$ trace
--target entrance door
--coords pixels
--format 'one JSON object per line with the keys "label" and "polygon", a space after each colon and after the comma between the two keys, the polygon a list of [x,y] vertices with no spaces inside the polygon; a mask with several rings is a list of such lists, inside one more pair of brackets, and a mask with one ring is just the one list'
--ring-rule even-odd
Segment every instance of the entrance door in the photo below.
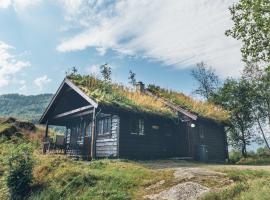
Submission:
{"label": "entrance door", "polygon": [[208,160],[208,150],[206,145],[199,145],[199,153],[198,151],[199,157],[199,161],[203,162],[207,162]]}

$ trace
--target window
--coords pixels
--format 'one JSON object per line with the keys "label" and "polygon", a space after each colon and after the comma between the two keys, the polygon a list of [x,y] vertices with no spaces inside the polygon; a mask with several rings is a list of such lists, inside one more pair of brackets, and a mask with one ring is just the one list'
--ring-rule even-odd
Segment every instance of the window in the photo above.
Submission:
{"label": "window", "polygon": [[139,128],[138,130],[140,131],[138,131],[139,135],[144,135],[144,121],[140,119],[138,122]]}
{"label": "window", "polygon": [[86,137],[91,137],[92,133],[92,123],[89,123],[87,127],[86,128]]}
{"label": "window", "polygon": [[199,130],[199,135],[202,140],[204,137],[204,131],[205,131],[204,127],[200,127]]}
{"label": "window", "polygon": [[111,118],[105,118],[98,120],[97,127],[98,136],[99,135],[103,135],[112,133],[111,132]]}
{"label": "window", "polygon": [[131,134],[138,135],[144,135],[144,121],[141,119],[137,120],[132,120],[131,125]]}

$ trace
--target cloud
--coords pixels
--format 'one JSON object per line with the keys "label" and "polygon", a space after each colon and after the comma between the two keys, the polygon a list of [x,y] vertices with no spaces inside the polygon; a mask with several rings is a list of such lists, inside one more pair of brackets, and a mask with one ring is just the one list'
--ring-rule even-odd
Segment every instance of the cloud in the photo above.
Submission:
{"label": "cloud", "polygon": [[162,1],[164,0],[147,1],[143,0],[131,1],[124,0],[107,3],[109,1],[89,1],[87,10],[84,5],[80,10],[75,11],[80,15],[73,15],[68,19],[80,24],[82,31],[69,38],[65,38],[57,47],[58,51],[63,52],[83,50],[87,48],[93,48],[105,55],[107,49],[112,49],[124,55],[135,55],[157,61],[161,61],[165,65],[180,69],[194,67],[196,63],[204,61],[216,69],[217,73],[223,77],[230,75],[235,76],[239,75],[243,65],[241,61],[240,43],[224,35],[225,30],[231,26],[230,15],[227,7],[233,4],[234,0],[225,1],[221,0],[174,0]]}
{"label": "cloud", "polygon": [[30,63],[26,61],[19,60],[18,56],[15,55],[11,53],[11,50],[15,48],[1,41],[0,42],[0,87],[2,87],[8,85],[14,76],[23,69],[30,66]]}
{"label": "cloud", "polygon": [[90,66],[85,68],[86,73],[96,75],[98,75],[100,71],[100,65],[92,65]]}
{"label": "cloud", "polygon": [[0,0],[0,8],[5,9],[11,7],[12,7],[18,12],[20,11],[24,11],[26,9],[36,5],[42,1],[40,0]]}
{"label": "cloud", "polygon": [[51,80],[51,79],[48,78],[47,75],[43,75],[43,76],[38,77],[34,80],[34,84],[40,89],[38,90],[43,90],[44,86],[52,81]]}

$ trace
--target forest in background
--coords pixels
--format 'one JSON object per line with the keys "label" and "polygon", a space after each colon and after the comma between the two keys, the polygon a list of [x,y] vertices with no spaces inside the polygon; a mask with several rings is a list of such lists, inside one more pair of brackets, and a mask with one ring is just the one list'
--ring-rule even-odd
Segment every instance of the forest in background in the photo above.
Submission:
{"label": "forest in background", "polygon": [[35,122],[37,122],[47,106],[53,95],[54,94],[47,94],[29,95],[29,96],[17,94],[3,94],[5,95],[0,95],[0,116],[5,117],[14,117]]}

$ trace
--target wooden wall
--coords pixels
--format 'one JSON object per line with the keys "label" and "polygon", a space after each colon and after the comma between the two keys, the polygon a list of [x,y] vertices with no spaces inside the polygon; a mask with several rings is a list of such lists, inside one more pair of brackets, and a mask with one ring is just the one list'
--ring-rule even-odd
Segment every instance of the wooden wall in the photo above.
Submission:
{"label": "wooden wall", "polygon": [[196,124],[196,128],[189,128],[191,133],[192,152],[193,156],[196,160],[200,159],[199,145],[205,145],[207,149],[207,156],[209,161],[225,161],[228,155],[227,154],[227,140],[225,131],[223,126],[212,122],[202,121],[199,120]]}
{"label": "wooden wall", "polygon": [[[163,118],[146,115],[141,115],[143,116],[128,113],[130,114],[123,114],[120,116],[121,122],[120,128],[119,149],[119,155],[121,158],[136,159],[153,159],[158,158],[181,157],[186,157],[188,154],[187,135],[185,130],[186,126],[181,122],[176,122]],[[138,119],[144,119],[144,135],[139,135],[131,134],[131,130],[130,123],[134,120]],[[159,126],[158,131],[151,126]]]}
{"label": "wooden wall", "polygon": [[96,142],[96,157],[101,158],[114,157],[118,157],[118,147],[119,147],[118,143],[119,133],[120,119],[118,115],[112,115],[111,118],[112,118],[111,129],[111,133],[107,135],[97,135]]}

